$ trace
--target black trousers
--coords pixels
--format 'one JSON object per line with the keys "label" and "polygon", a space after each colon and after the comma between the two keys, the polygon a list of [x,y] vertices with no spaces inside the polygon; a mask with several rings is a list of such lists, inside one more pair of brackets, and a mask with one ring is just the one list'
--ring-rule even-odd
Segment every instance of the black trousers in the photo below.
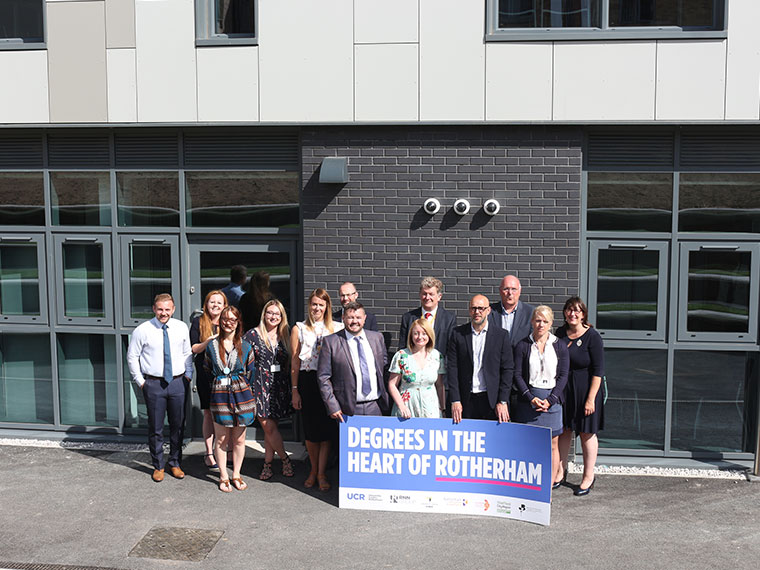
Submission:
{"label": "black trousers", "polygon": [[462,418],[467,419],[496,420],[495,410],[490,405],[487,392],[481,392],[479,393],[471,393],[469,398],[466,402],[462,402],[463,409],[462,414]]}
{"label": "black trousers", "polygon": [[166,465],[180,467],[182,456],[182,445],[184,434],[186,397],[188,392],[188,383],[183,376],[178,376],[168,383],[163,379],[152,377],[146,377],[146,381],[143,387],[143,394],[146,404],[148,419],[148,443],[154,469],[163,469],[165,465],[163,454],[163,435],[164,419],[168,414],[170,437],[170,452]]}

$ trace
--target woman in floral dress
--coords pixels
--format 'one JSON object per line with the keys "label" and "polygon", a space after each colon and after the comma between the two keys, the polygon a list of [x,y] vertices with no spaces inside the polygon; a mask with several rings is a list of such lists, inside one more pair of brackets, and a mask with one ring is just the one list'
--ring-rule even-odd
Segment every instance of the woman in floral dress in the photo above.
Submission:
{"label": "woman in floral dress", "polygon": [[407,340],[407,348],[398,351],[391,361],[388,391],[394,402],[391,414],[402,418],[419,417],[440,418],[445,405],[442,375],[445,371],[443,357],[435,348],[435,334],[428,320],[421,318],[412,323]]}

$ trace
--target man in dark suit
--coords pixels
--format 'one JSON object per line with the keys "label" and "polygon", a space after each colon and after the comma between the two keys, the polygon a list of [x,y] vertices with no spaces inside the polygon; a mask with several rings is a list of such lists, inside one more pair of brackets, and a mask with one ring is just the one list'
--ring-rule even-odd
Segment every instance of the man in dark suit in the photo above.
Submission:
{"label": "man in dark suit", "polygon": [[[332,317],[334,321],[342,321],[344,308],[348,303],[358,301],[358,291],[352,282],[344,282],[340,287],[338,291],[338,296],[342,307],[332,313]],[[378,331],[377,319],[375,315],[365,309],[366,319],[364,327],[366,330]]]}
{"label": "man in dark suit", "polygon": [[529,335],[532,330],[530,320],[535,307],[520,301],[521,287],[520,281],[514,275],[507,275],[502,280],[500,286],[501,301],[490,305],[491,311],[489,317],[489,325],[496,327],[506,329],[509,333],[510,340],[513,347],[520,341]]}
{"label": "man in dark suit", "polygon": [[496,419],[500,422],[509,421],[508,399],[511,391],[514,368],[512,350],[508,333],[504,329],[490,325],[488,317],[491,311],[488,299],[482,295],[475,295],[469,303],[470,322],[455,328],[452,333],[448,349],[447,364],[447,374],[451,404],[452,419],[457,424],[462,418],[491,420]]}
{"label": "man in dark suit", "polygon": [[387,364],[387,352],[383,337],[380,333],[364,329],[366,315],[362,303],[352,302],[344,306],[343,319],[345,329],[323,338],[318,365],[318,379],[322,397],[328,412],[332,418],[342,422],[344,415],[381,415],[388,410],[388,397],[384,377],[384,371]]}
{"label": "man in dark suit", "polygon": [[435,347],[442,355],[446,355],[447,347],[451,332],[456,325],[456,318],[455,314],[443,308],[439,303],[442,297],[443,285],[441,281],[433,277],[426,277],[421,281],[419,293],[421,304],[419,308],[407,312],[402,316],[399,337],[399,350],[407,347],[407,338],[411,324],[416,320],[423,317],[432,322],[435,338]]}

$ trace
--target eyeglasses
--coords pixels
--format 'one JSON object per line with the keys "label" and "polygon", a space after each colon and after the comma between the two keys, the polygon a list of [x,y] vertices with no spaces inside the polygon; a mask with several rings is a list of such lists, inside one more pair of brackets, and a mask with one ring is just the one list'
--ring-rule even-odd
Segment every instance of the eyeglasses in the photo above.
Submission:
{"label": "eyeglasses", "polygon": [[486,311],[489,307],[487,306],[474,306],[470,307],[470,309],[471,312],[482,312]]}
{"label": "eyeglasses", "polygon": [[278,310],[277,312],[271,311],[266,311],[265,314],[266,316],[271,317],[277,317],[281,316],[281,314]]}
{"label": "eyeglasses", "polygon": [[222,322],[229,324],[234,324],[238,322],[238,319],[234,318],[226,318],[222,319]]}
{"label": "eyeglasses", "polygon": [[504,287],[506,288],[501,288],[501,291],[509,293],[514,293],[518,292],[519,289],[518,288],[510,287]]}
{"label": "eyeglasses", "polygon": [[358,293],[355,291],[351,293],[347,293],[341,294],[340,293],[339,298],[346,298],[355,296]]}

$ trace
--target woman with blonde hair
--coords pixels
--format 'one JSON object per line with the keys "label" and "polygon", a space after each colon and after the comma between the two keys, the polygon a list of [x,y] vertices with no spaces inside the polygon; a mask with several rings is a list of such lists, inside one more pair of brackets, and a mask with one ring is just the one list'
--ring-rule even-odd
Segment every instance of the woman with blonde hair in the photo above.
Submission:
{"label": "woman with blonde hair", "polygon": [[394,402],[391,414],[402,418],[419,417],[440,418],[445,405],[444,397],[443,376],[445,369],[443,357],[435,348],[435,334],[428,320],[421,317],[413,322],[408,333],[407,348],[398,351],[392,359],[389,371],[388,392]]}
{"label": "woman with blonde hair", "polygon": [[201,315],[193,319],[189,332],[196,372],[196,385],[203,417],[202,431],[205,448],[205,464],[211,471],[218,471],[219,467],[214,459],[213,445],[214,437],[214,423],[210,409],[211,384],[214,378],[208,375],[204,365],[206,348],[209,341],[217,336],[219,331],[219,319],[222,311],[228,304],[227,298],[221,290],[211,290],[205,297]]}
{"label": "woman with blonde hair", "polygon": [[278,420],[292,414],[290,380],[289,328],[285,309],[279,300],[270,300],[264,306],[261,312],[259,325],[246,333],[244,337],[252,346],[254,355],[249,371],[252,391],[256,405],[256,414],[258,422],[264,432],[264,442],[265,454],[264,463],[259,479],[268,480],[273,476],[272,463],[276,451],[282,462],[282,474],[287,477],[292,477],[294,473],[292,464],[285,450],[283,440],[278,428]]}
{"label": "woman with blonde hair", "polygon": [[318,482],[320,491],[330,490],[330,484],[326,476],[326,471],[331,439],[333,439],[337,424],[329,417],[322,399],[317,376],[318,360],[323,338],[344,328],[342,323],[333,323],[331,299],[326,290],[318,287],[308,296],[307,317],[303,322],[297,322],[291,333],[291,371],[292,403],[295,410],[301,410],[307,449],[311,466],[310,473],[304,483],[304,487],[311,488]]}

